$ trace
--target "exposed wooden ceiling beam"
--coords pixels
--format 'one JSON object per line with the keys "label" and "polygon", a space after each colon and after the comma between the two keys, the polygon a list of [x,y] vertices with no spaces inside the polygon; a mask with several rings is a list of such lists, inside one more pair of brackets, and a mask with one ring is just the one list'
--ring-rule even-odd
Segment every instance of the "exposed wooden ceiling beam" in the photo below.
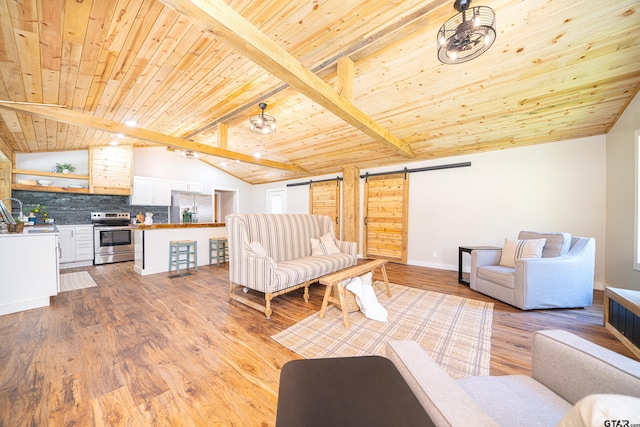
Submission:
{"label": "exposed wooden ceiling beam", "polygon": [[73,125],[82,126],[112,133],[121,134],[149,142],[186,149],[201,153],[215,156],[273,168],[306,173],[304,169],[296,165],[287,164],[260,158],[220,148],[198,143],[180,138],[145,129],[130,127],[121,123],[60,107],[0,101],[0,108],[44,118]]}
{"label": "exposed wooden ceiling beam", "polygon": [[219,38],[252,61],[288,84],[309,98],[374,139],[404,156],[411,158],[415,157],[411,147],[378,124],[349,101],[342,97],[332,88],[321,79],[305,67],[296,59],[221,0],[159,0],[164,4],[174,9],[201,27],[212,32]]}
{"label": "exposed wooden ceiling beam", "polygon": [[[355,62],[363,59],[386,47],[415,33],[424,27],[424,23],[420,18],[445,4],[450,4],[450,0],[436,0],[430,2],[415,12],[383,28],[374,34],[365,37],[345,50],[315,66],[310,68],[311,72],[323,79],[335,72],[337,62],[343,57],[348,56]],[[216,126],[220,123],[225,122],[242,113],[250,108],[254,108],[258,103],[275,95],[290,87],[290,85],[285,83],[262,94],[207,124],[184,135],[184,139],[189,139]]]}

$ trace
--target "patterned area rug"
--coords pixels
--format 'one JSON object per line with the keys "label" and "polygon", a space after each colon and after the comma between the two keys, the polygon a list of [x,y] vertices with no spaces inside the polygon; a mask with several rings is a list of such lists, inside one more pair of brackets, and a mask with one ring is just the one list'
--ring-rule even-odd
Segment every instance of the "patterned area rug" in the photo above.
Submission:
{"label": "patterned area rug", "polygon": [[394,284],[390,284],[392,295],[391,299],[386,296],[384,283],[377,281],[374,286],[378,300],[389,311],[388,323],[368,319],[360,312],[350,313],[351,329],[346,329],[343,324],[341,311],[334,305],[330,304],[323,320],[316,313],[271,338],[305,358],[344,357],[366,355],[386,355],[385,343],[390,340],[413,340],[418,342],[436,362],[440,364],[454,379],[475,375],[489,375],[490,363],[491,330],[493,310],[493,304]]}
{"label": "patterned area rug", "polygon": [[60,275],[60,288],[61,292],[81,289],[83,288],[96,287],[97,285],[88,272],[84,271],[79,272],[65,273]]}

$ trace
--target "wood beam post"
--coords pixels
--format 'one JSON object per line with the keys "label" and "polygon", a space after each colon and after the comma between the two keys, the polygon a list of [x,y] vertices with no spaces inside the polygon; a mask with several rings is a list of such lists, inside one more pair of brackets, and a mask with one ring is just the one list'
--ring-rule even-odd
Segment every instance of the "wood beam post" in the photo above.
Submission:
{"label": "wood beam post", "polygon": [[228,146],[228,124],[226,123],[222,122],[218,124],[217,131],[218,148],[224,149],[226,150]]}
{"label": "wood beam post", "polygon": [[346,241],[354,241],[358,243],[358,252],[360,252],[359,225],[360,213],[359,215],[360,197],[359,191],[360,189],[360,178],[359,169],[354,166],[345,166],[343,169],[343,192],[342,215],[342,236],[341,240]]}
{"label": "wood beam post", "polygon": [[350,101],[353,101],[355,67],[353,61],[347,56],[343,56],[338,60],[337,64],[338,86],[338,92],[341,96]]}
{"label": "wood beam post", "polygon": [[[0,200],[11,197],[12,191],[11,193],[12,172],[12,163],[9,161],[0,159]],[[9,204],[6,206],[11,210],[11,205]]]}

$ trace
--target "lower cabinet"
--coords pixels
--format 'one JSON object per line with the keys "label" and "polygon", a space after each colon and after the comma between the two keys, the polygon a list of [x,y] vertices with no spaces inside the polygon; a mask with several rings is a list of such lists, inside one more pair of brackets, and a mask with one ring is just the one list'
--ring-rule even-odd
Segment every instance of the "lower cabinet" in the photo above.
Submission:
{"label": "lower cabinet", "polygon": [[58,228],[60,232],[59,236],[60,240],[60,269],[92,265],[94,257],[93,226],[87,225],[60,225]]}

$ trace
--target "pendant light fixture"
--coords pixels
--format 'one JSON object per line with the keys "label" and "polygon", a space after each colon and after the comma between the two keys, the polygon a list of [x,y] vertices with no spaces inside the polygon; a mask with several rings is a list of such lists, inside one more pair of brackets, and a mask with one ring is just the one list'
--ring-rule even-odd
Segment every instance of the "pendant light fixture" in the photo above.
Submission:
{"label": "pendant light fixture", "polygon": [[471,0],[455,0],[454,7],[459,13],[448,19],[438,32],[437,38],[438,52],[438,59],[445,64],[456,64],[469,61],[479,56],[490,48],[496,37],[496,27],[495,14],[492,8],[485,6],[470,7]]}
{"label": "pendant light fixture", "polygon": [[262,111],[261,114],[255,115],[250,118],[250,130],[255,133],[262,134],[272,134],[276,132],[276,121],[274,117],[270,115],[263,113],[267,106],[267,104],[262,102],[258,104]]}

